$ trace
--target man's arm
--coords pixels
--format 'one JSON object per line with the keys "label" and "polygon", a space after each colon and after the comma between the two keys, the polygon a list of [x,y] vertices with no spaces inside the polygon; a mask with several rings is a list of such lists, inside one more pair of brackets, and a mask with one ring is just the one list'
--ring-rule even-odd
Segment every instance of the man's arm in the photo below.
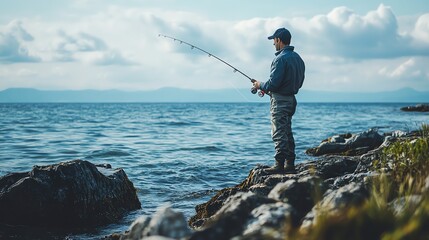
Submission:
{"label": "man's arm", "polygon": [[272,64],[270,76],[269,80],[267,82],[263,82],[253,79],[252,80],[253,86],[257,89],[259,89],[265,92],[274,91],[275,93],[278,88],[283,84],[282,81],[284,77],[285,70],[286,64],[282,61],[285,61],[280,59],[275,59],[277,60]]}

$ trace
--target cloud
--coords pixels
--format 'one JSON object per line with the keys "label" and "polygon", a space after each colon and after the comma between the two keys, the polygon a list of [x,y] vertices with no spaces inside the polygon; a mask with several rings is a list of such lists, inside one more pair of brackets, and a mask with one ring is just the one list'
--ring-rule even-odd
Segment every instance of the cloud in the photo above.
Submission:
{"label": "cloud", "polygon": [[412,33],[412,37],[413,35],[416,44],[423,48],[429,46],[429,13],[428,13],[419,17],[415,25],[414,31]]}
{"label": "cloud", "polygon": [[[266,39],[276,28],[285,26],[291,30],[292,36],[292,44],[300,51],[306,55],[315,55],[321,57],[336,57],[360,61],[367,59],[382,59],[417,56],[429,56],[429,14],[421,15],[416,22],[414,29],[399,30],[398,20],[392,9],[384,4],[380,4],[377,9],[361,15],[346,7],[337,7],[327,13],[308,18],[256,18],[237,21],[211,21],[207,19],[199,19],[190,24],[190,18],[173,18],[160,15],[151,19],[154,28],[186,40],[190,39],[199,46],[221,56],[230,56],[234,59],[241,61],[250,62],[270,56],[271,46]],[[189,50],[178,45],[174,45],[170,50],[180,53],[185,53],[189,54]],[[189,59],[194,56],[188,55]]]}
{"label": "cloud", "polygon": [[22,27],[22,23],[19,21],[13,21],[9,23],[4,32],[0,32],[0,63],[7,63],[30,62],[36,62],[40,60],[39,58],[30,55],[27,49],[24,45],[25,42],[34,41],[33,37]]}
{"label": "cloud", "polygon": [[415,57],[411,57],[413,58],[404,59],[398,63],[391,65],[393,66],[381,68],[378,73],[382,76],[392,79],[401,79],[407,81],[421,81],[425,79],[429,80],[428,75],[429,77],[429,69],[426,68],[427,63],[427,59]]}
{"label": "cloud", "polygon": [[330,54],[347,58],[360,59],[383,58],[387,58],[409,56],[429,56],[429,45],[415,44],[416,37],[428,39],[422,35],[428,32],[426,17],[422,16],[416,24],[416,28],[413,33],[409,32],[399,34],[397,18],[390,7],[381,4],[375,11],[371,11],[362,16],[345,7],[337,7],[327,14],[315,16],[309,19],[292,19],[290,23],[295,32],[303,35],[299,38],[309,47],[311,52],[324,55]]}
{"label": "cloud", "polygon": [[101,39],[90,34],[81,32],[75,35],[70,35],[62,31],[58,31],[58,38],[54,42],[55,60],[60,61],[80,61],[86,63],[98,65],[129,65],[133,63],[127,60],[117,51],[110,49],[105,42]]}

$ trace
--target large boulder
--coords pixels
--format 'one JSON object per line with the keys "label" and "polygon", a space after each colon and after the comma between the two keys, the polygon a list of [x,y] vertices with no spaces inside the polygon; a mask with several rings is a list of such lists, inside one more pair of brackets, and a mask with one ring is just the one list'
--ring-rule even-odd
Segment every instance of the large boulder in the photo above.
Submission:
{"label": "large boulder", "polygon": [[114,222],[124,215],[128,211],[142,208],[134,187],[122,169],[113,169],[109,166],[97,166],[87,161],[75,160],[47,166],[34,166],[30,172],[9,174],[0,178],[0,222],[5,224],[38,226],[61,227],[70,228],[95,226]]}
{"label": "large boulder", "polygon": [[355,134],[346,134],[338,135],[334,136],[322,141],[322,142],[318,147],[307,149],[306,152],[307,154],[315,156],[328,155],[334,155],[355,156],[364,154],[371,150],[378,148],[384,141],[384,137],[378,133],[376,129],[368,129],[370,130],[361,133]]}

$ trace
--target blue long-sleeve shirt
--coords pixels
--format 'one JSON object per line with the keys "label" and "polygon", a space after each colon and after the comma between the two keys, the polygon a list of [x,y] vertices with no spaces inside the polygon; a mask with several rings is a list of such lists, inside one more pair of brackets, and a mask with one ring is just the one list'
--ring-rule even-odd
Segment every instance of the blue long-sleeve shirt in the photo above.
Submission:
{"label": "blue long-sleeve shirt", "polygon": [[298,89],[302,87],[305,75],[305,66],[304,62],[300,56],[295,52],[293,46],[287,46],[275,53],[276,57],[274,59],[271,65],[271,71],[269,80],[265,82],[261,82],[260,89],[266,92],[270,91],[284,95],[293,95],[298,93]]}

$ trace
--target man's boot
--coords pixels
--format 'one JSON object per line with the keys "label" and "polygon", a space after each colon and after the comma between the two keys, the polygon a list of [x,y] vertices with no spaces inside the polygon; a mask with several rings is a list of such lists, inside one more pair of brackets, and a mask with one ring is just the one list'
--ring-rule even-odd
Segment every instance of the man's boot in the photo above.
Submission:
{"label": "man's boot", "polygon": [[284,173],[284,161],[280,161],[276,160],[275,163],[275,165],[269,168],[265,168],[264,171],[265,172],[269,174],[273,174]]}
{"label": "man's boot", "polygon": [[286,167],[284,168],[284,172],[287,173],[296,173],[296,171],[294,163],[294,159],[292,160],[286,160]]}

